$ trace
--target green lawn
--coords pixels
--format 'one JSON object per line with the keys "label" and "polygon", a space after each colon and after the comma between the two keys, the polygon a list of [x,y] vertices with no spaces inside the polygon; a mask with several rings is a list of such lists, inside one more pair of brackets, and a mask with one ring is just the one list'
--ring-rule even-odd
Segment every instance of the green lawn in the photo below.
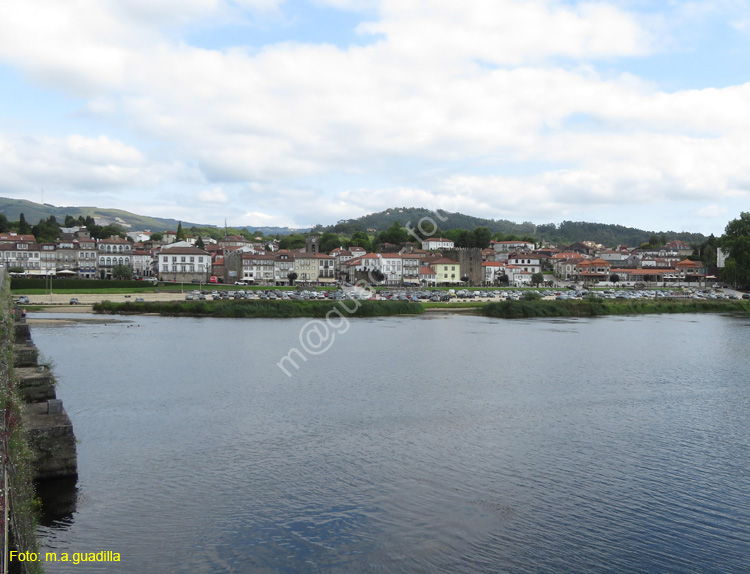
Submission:
{"label": "green lawn", "polygon": [[[53,294],[73,295],[82,294],[119,294],[142,293],[148,293],[165,292],[168,290],[162,289],[156,289],[153,287],[145,287],[143,288],[122,288],[100,289],[53,289]],[[43,289],[12,289],[13,294],[32,295],[49,295],[50,291]]]}

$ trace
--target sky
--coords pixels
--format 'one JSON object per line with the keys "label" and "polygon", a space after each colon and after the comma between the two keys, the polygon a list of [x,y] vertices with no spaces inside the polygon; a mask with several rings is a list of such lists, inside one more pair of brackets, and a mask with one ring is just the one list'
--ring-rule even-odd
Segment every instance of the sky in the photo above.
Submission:
{"label": "sky", "polygon": [[214,225],[303,227],[336,222],[393,207],[424,207],[519,222],[556,223],[566,220],[621,224],[656,231],[689,231],[720,235],[728,222],[750,207],[750,0],[676,1],[623,0],[584,2],[553,0],[16,0],[2,0],[0,39],[0,196],[54,204],[119,208],[140,214]]}

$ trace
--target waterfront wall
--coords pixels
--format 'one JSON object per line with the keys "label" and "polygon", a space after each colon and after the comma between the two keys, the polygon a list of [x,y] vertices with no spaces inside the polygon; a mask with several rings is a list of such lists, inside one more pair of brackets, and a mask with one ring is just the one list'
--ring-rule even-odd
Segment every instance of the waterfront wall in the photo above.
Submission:
{"label": "waterfront wall", "polygon": [[15,308],[14,342],[14,369],[17,393],[25,403],[22,412],[22,419],[34,457],[33,464],[33,480],[41,480],[77,477],[77,458],[75,437],[72,424],[62,405],[62,401],[57,399],[54,382],[54,377],[46,365],[39,365],[39,353],[31,338],[29,327],[21,316]]}
{"label": "waterfront wall", "polygon": [[[9,286],[6,279],[5,269],[0,268],[0,348],[2,352],[0,358],[0,408],[2,427],[0,434],[0,524],[0,573],[5,574],[10,571],[8,560],[8,546],[22,552],[35,552],[38,548],[36,536],[36,498],[33,485],[32,463],[34,456],[29,446],[29,441],[22,420],[23,402],[16,388],[15,359],[16,336],[15,317]],[[42,571],[36,562],[22,563],[19,571],[28,574]],[[25,350],[20,361],[33,362],[36,358],[34,350]]]}
{"label": "waterfront wall", "polygon": [[31,332],[24,316],[23,310],[13,303],[3,272],[0,276],[3,294],[2,304],[5,317],[4,326],[6,332],[5,345],[11,347],[8,360],[13,362],[1,384],[19,401],[20,421],[32,453],[32,475],[34,480],[77,477],[77,458],[75,438],[71,421],[56,394],[54,376],[47,366],[39,364],[39,353],[31,337]]}

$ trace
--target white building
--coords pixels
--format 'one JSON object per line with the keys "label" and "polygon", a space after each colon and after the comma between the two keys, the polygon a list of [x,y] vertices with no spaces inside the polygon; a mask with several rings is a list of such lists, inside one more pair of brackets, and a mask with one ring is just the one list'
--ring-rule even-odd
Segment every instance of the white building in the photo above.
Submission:
{"label": "white building", "polygon": [[159,279],[163,281],[186,282],[207,282],[211,272],[211,257],[209,253],[196,247],[182,245],[178,244],[163,246],[157,257]]}
{"label": "white building", "polygon": [[497,253],[510,253],[522,251],[526,252],[531,251],[536,247],[533,243],[524,241],[491,241],[491,246],[495,251]]}
{"label": "white building", "polygon": [[132,254],[132,258],[133,276],[137,278],[140,277],[154,277],[154,257],[150,251],[144,250],[134,250]]}
{"label": "white building", "polygon": [[35,275],[41,275],[41,266],[40,249],[39,244],[23,241],[12,243],[4,243],[0,244],[0,254],[3,263],[6,269],[14,267],[23,269],[24,273]]}
{"label": "white building", "polygon": [[100,279],[110,279],[112,276],[112,269],[118,265],[132,266],[131,258],[132,254],[132,246],[128,241],[120,237],[112,236],[109,239],[100,240],[97,244],[97,249],[98,261],[97,268]]}
{"label": "white building", "polygon": [[506,274],[505,269],[505,264],[501,262],[491,262],[487,261],[482,263],[483,273],[483,282],[488,285],[496,285],[502,276]]}
{"label": "white building", "polygon": [[455,245],[454,241],[449,239],[443,238],[429,238],[422,241],[422,249],[427,251],[432,250],[453,249]]}
{"label": "white building", "polygon": [[722,268],[724,268],[726,263],[726,258],[729,255],[720,248],[717,248],[717,267]]}
{"label": "white building", "polygon": [[523,270],[523,272],[527,272],[532,274],[541,272],[541,260],[540,256],[527,253],[514,253],[508,257],[508,265],[516,266]]}
{"label": "white building", "polygon": [[294,271],[295,260],[295,256],[287,250],[281,250],[273,253],[274,269],[274,280],[277,285],[284,285],[289,283],[289,274]]}

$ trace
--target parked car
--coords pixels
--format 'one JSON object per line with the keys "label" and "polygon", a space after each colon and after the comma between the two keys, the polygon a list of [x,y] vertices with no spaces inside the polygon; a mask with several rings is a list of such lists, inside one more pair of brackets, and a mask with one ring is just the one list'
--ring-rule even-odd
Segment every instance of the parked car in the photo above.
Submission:
{"label": "parked car", "polygon": [[71,305],[75,305],[79,304],[79,300],[75,297],[74,297],[70,299],[69,304]]}
{"label": "parked car", "polygon": [[235,285],[242,286],[246,286],[249,284],[245,281],[235,281]]}
{"label": "parked car", "polygon": [[29,304],[29,300],[27,296],[19,296],[19,297],[16,302],[18,304]]}
{"label": "parked car", "polygon": [[140,297],[137,297],[135,300],[135,302],[145,302],[144,298]]}

